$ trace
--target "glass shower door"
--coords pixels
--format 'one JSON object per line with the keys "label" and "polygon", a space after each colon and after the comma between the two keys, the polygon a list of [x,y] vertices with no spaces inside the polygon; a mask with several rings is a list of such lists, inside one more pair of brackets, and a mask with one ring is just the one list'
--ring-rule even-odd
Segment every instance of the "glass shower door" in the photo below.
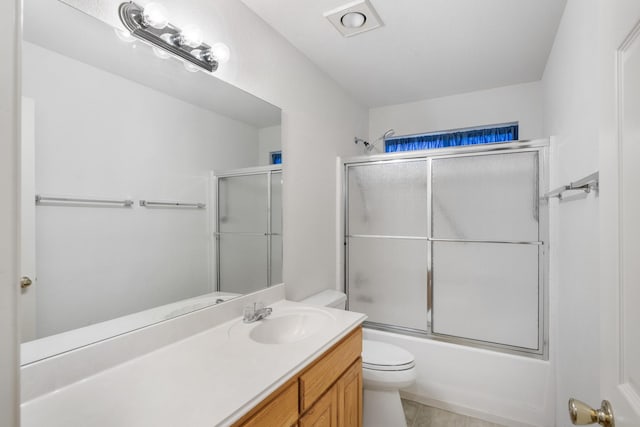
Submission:
{"label": "glass shower door", "polygon": [[547,234],[548,220],[547,206],[541,204],[546,146],[542,144],[530,147],[511,146],[497,150],[484,148],[439,150],[422,156],[366,161],[345,162],[345,286],[348,296],[348,309],[368,314],[367,326],[445,341],[527,355],[546,357],[547,324],[544,238]]}
{"label": "glass shower door", "polygon": [[428,175],[426,164],[424,160],[394,161],[349,165],[347,169],[348,193],[346,231],[348,305],[350,310],[368,313],[368,323],[388,325],[408,330],[423,332],[427,330],[427,188]]}
{"label": "glass shower door", "polygon": [[541,344],[542,290],[539,269],[542,244],[539,233],[538,151],[514,153],[475,155],[433,159],[431,199],[432,210],[432,333],[436,335],[458,337],[490,343],[539,351]]}
{"label": "glass shower door", "polygon": [[218,218],[217,222],[218,238],[218,287],[220,291],[238,293],[247,293],[268,287],[268,237],[269,225],[268,173],[259,174],[218,177]]}

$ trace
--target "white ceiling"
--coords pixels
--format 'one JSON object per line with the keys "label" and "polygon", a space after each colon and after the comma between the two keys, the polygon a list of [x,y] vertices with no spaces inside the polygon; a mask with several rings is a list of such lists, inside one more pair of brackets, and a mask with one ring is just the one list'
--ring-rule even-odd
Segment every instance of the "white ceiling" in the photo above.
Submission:
{"label": "white ceiling", "polygon": [[349,2],[349,0],[241,0],[286,38],[365,106],[371,107],[402,103],[515,84],[540,80],[567,0],[370,0],[384,23],[383,27],[348,38],[342,37],[322,14]]}

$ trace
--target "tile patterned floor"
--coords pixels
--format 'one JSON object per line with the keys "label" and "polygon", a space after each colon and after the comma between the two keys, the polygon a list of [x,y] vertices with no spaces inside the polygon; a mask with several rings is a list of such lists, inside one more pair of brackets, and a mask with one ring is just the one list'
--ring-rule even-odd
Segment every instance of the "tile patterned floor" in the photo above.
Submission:
{"label": "tile patterned floor", "polygon": [[423,405],[419,403],[408,400],[402,399],[402,402],[408,427],[503,427],[503,426],[474,418]]}

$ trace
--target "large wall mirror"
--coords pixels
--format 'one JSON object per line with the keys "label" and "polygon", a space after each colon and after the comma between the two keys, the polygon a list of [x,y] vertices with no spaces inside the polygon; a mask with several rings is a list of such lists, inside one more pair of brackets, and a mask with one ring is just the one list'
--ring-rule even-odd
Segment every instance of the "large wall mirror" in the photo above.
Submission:
{"label": "large wall mirror", "polygon": [[280,152],[280,109],[204,72],[189,72],[177,58],[159,58],[151,47],[141,42],[121,40],[113,27],[60,1],[30,1],[24,3],[22,194],[22,273],[26,282],[21,296],[22,364],[28,363],[210,305],[281,282],[282,247],[280,231],[282,174],[274,153]]}

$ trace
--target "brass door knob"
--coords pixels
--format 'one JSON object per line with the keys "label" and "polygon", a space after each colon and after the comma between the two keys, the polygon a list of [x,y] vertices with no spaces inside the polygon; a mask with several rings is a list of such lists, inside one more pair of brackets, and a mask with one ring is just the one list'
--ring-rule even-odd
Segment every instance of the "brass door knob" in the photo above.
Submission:
{"label": "brass door knob", "polygon": [[32,285],[32,281],[29,277],[25,276],[23,276],[20,281],[20,286],[23,290],[24,289]]}
{"label": "brass door knob", "polygon": [[615,427],[614,416],[611,404],[607,400],[603,400],[601,404],[601,408],[597,410],[592,408],[584,402],[571,398],[569,401],[569,412],[571,420],[574,425],[582,425],[599,424],[606,427]]}

